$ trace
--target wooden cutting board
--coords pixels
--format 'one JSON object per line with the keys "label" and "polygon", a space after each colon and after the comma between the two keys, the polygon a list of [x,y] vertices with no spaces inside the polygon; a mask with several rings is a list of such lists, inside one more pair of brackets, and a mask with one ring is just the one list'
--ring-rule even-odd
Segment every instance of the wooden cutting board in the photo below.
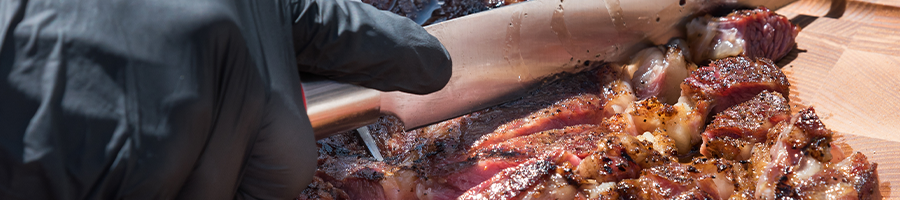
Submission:
{"label": "wooden cutting board", "polygon": [[879,182],[881,195],[886,199],[900,199],[900,1],[858,0],[800,0],[776,11],[786,16],[803,29],[797,38],[797,47],[779,63],[792,82],[790,100],[800,106],[813,106],[822,118],[826,126],[840,134],[837,140],[849,144],[843,147],[864,153],[870,161],[878,163]]}

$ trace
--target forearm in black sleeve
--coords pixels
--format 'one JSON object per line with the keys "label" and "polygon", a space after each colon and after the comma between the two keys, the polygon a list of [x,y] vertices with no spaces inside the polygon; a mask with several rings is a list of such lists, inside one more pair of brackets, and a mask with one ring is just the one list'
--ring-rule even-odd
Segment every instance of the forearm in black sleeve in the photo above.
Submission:
{"label": "forearm in black sleeve", "polygon": [[293,9],[295,20],[293,28],[294,45],[297,55],[299,71],[325,76],[335,80],[353,83],[385,91],[401,91],[420,94],[429,93],[441,89],[448,81],[451,75],[451,63],[450,56],[437,39],[411,20],[385,11],[381,11],[367,4],[352,0],[298,0]]}

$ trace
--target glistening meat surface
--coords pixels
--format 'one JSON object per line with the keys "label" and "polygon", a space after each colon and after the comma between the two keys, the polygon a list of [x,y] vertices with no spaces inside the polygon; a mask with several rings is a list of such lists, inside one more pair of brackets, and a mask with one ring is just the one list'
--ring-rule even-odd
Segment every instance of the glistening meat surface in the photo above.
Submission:
{"label": "glistening meat surface", "polygon": [[766,142],[768,130],[776,125],[776,124],[789,118],[789,106],[786,99],[781,96],[781,93],[764,91],[752,99],[737,105],[731,107],[715,115],[713,121],[707,126],[706,131],[702,133],[703,143],[700,150],[702,154],[708,157],[719,157],[729,159],[744,160],[749,159],[750,151],[755,143]]}
{"label": "glistening meat surface", "polygon": [[771,91],[778,92],[785,96],[789,95],[789,88],[790,84],[782,71],[770,60],[763,58],[758,59],[743,57],[731,57],[713,61],[709,66],[696,69],[682,84],[682,89],[686,96],[695,102],[700,110],[711,111],[713,114],[732,106],[750,99],[763,91]]}
{"label": "glistening meat surface", "polygon": [[[744,42],[752,40],[761,44],[739,46],[737,56],[711,60],[710,65],[698,69],[687,59],[692,51],[675,38],[669,45],[648,48],[624,65],[583,62],[593,70],[575,74],[564,74],[547,80],[546,85],[521,99],[411,131],[405,131],[395,118],[386,117],[370,127],[386,159],[382,162],[371,160],[353,131],[320,141],[320,168],[315,181],[300,198],[366,199],[870,199],[877,188],[877,165],[858,152],[847,157],[837,148],[831,148],[833,133],[824,126],[811,107],[791,116],[787,106],[788,83],[786,77],[769,58],[777,59],[792,45],[797,29],[782,17],[762,8],[756,10],[738,11],[724,18],[700,18],[716,32],[718,43],[713,50],[738,41],[733,36]],[[765,44],[779,41],[786,44]]]}
{"label": "glistening meat surface", "polygon": [[779,15],[764,7],[760,7],[752,10],[737,10],[724,17],[717,17],[707,16],[698,18],[689,23],[687,27],[688,40],[691,46],[693,61],[700,64],[713,60],[734,56],[743,56],[753,58],[766,58],[772,60],[778,60],[785,56],[795,45],[795,38],[799,34],[800,28],[792,24],[785,16]]}

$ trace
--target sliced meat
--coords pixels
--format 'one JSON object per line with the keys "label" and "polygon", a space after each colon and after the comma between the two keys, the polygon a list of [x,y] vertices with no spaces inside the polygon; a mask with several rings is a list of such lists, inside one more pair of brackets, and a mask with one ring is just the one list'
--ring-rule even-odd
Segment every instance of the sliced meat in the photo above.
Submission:
{"label": "sliced meat", "polygon": [[716,114],[712,122],[707,126],[706,131],[702,133],[703,141],[700,151],[704,156],[738,160],[745,160],[750,158],[751,149],[755,143],[766,142],[768,130],[780,122],[790,118],[789,107],[786,99],[782,97],[781,93],[775,92],[764,91],[752,99],[743,103],[736,105]]}
{"label": "sliced meat", "polygon": [[511,138],[547,130],[562,128],[566,126],[570,126],[582,124],[598,124],[608,117],[614,114],[623,112],[634,99],[630,86],[626,83],[621,81],[615,81],[603,87],[601,95],[587,94],[583,94],[565,99],[547,108],[545,108],[533,113],[526,117],[517,119],[510,122],[499,127],[492,133],[485,135],[472,146],[476,149],[483,148]]}
{"label": "sliced meat", "polygon": [[401,165],[410,165],[433,166],[442,162],[436,161],[451,158],[467,159],[464,155],[468,154],[474,143],[481,139],[484,135],[493,133],[499,127],[521,118],[527,117],[562,101],[584,94],[593,94],[599,96],[603,94],[603,86],[620,77],[617,70],[601,62],[594,62],[585,67],[597,68],[575,74],[561,74],[547,79],[541,87],[518,100],[474,112],[452,119],[428,126],[410,131],[403,131],[403,124],[395,117],[383,117],[375,124],[369,126],[370,131],[375,138],[383,155],[389,163]]}
{"label": "sliced meat", "polygon": [[679,85],[688,75],[690,68],[697,68],[692,64],[688,63],[685,58],[687,47],[682,39],[674,39],[664,46],[652,47],[643,50],[639,52],[634,56],[629,64],[624,66],[625,73],[634,89],[637,99],[646,99],[652,97],[656,97],[662,102],[673,104],[677,102],[681,92]]}
{"label": "sliced meat", "polygon": [[487,135],[481,140],[475,143],[474,148],[483,148],[511,138],[547,130],[562,128],[566,126],[584,124],[594,124],[599,123],[607,116],[602,109],[606,101],[598,96],[591,94],[585,94],[561,101],[554,105],[536,112],[524,118],[517,119],[501,126],[493,133]]}
{"label": "sliced meat", "polygon": [[724,17],[712,17],[708,15],[694,19],[687,26],[687,32],[694,63],[705,63],[709,60],[720,59],[733,56],[744,56],[752,58],[766,58],[772,60],[779,60],[789,52],[795,44],[795,39],[799,33],[800,28],[794,25],[785,17],[775,13],[764,7],[760,7],[752,10],[738,10]]}
{"label": "sliced meat", "polygon": [[561,149],[574,154],[582,158],[593,152],[598,148],[599,142],[601,138],[611,132],[607,128],[595,125],[577,125],[558,129],[550,130],[524,136],[513,138],[499,143],[475,150],[475,155],[479,157],[500,157],[508,159],[529,159],[553,150]]}
{"label": "sliced meat", "polygon": [[736,104],[749,100],[761,92],[766,91],[780,92],[784,97],[789,94],[789,83],[786,77],[776,65],[766,58],[729,57],[712,62],[709,66],[693,71],[681,86],[684,92],[683,96],[688,98],[702,111],[717,113]]}
{"label": "sliced meat", "polygon": [[[574,166],[581,160],[575,156],[561,151],[557,151],[541,158],[536,158],[521,164],[515,167],[509,168],[497,174],[490,179],[470,189],[460,196],[458,199],[473,199],[477,200],[484,199],[497,199],[501,200],[519,197],[531,190],[536,186],[540,185],[555,172],[558,166]],[[575,164],[565,164],[574,162]]]}

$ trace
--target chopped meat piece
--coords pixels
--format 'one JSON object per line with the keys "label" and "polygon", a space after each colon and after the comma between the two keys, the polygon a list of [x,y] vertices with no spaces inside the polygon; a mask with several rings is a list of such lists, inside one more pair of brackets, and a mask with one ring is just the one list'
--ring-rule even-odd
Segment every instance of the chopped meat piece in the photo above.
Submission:
{"label": "chopped meat piece", "polygon": [[650,197],[646,199],[715,199],[719,196],[716,184],[713,179],[714,175],[701,173],[698,169],[693,166],[677,163],[668,163],[668,164],[657,166],[643,171],[639,181],[642,195],[636,195]]}
{"label": "chopped meat piece", "polygon": [[[624,132],[635,132],[640,133],[653,132],[662,130],[667,136],[672,139],[677,148],[677,152],[681,155],[685,155],[693,149],[693,146],[701,141],[700,135],[705,117],[695,108],[686,103],[678,103],[673,106],[658,101],[655,97],[646,99],[635,102],[626,110],[626,115],[621,116],[621,122],[616,123],[616,126],[609,127],[623,127]],[[608,122],[617,122],[618,118],[608,119]],[[623,123],[627,124],[621,125]]]}
{"label": "chopped meat piece", "polygon": [[714,183],[719,196],[722,199],[727,199],[736,195],[735,191],[743,188],[752,187],[755,185],[752,178],[752,172],[749,164],[748,164],[743,161],[734,161],[730,160],[705,158],[701,157],[693,160],[691,166],[695,167],[703,174],[712,175],[711,177]]}
{"label": "chopped meat piece", "polygon": [[[350,199],[356,199],[364,197],[372,197],[376,199],[384,196],[383,189],[379,183],[384,177],[384,172],[392,170],[394,167],[363,157],[369,157],[360,140],[352,134],[341,134],[318,141],[321,146],[319,150],[318,165],[319,167],[316,176],[326,182],[331,183],[333,187],[341,190],[347,194]],[[315,192],[320,194],[323,192]]]}
{"label": "chopped meat piece", "polygon": [[786,97],[789,93],[789,83],[786,77],[776,65],[766,58],[753,59],[744,57],[730,57],[712,62],[709,66],[693,71],[681,86],[684,92],[683,96],[688,97],[700,110],[715,113],[737,104],[751,99],[761,92],[766,90],[780,93]]}
{"label": "chopped meat piece", "polygon": [[715,119],[707,126],[706,131],[702,134],[704,143],[699,152],[708,157],[719,157],[727,159],[745,160],[749,159],[751,150],[754,143],[766,142],[768,130],[780,122],[786,120],[790,117],[790,110],[786,100],[780,93],[764,91],[752,99],[743,103],[731,107],[715,115]]}
{"label": "chopped meat piece", "polygon": [[[593,179],[600,182],[618,181],[624,179],[630,179],[637,178],[642,168],[638,163],[625,149],[622,145],[615,144],[611,144],[605,151],[599,151],[585,158],[582,162],[576,169],[576,173],[585,178]],[[606,140],[609,142],[614,142],[614,140]]]}
{"label": "chopped meat piece", "polygon": [[732,56],[744,56],[752,58],[766,58],[772,60],[779,60],[788,53],[795,44],[795,39],[799,33],[800,28],[792,24],[786,17],[777,14],[764,7],[760,7],[752,10],[738,10],[724,17],[714,17],[708,16],[696,18],[687,25],[688,40],[691,45],[693,60],[697,64],[705,63],[709,60],[721,59]]}
{"label": "chopped meat piece", "polygon": [[[823,125],[811,107],[793,115],[790,121],[783,121],[770,130],[768,143],[755,144],[751,159],[756,184],[755,188],[750,189],[756,199],[848,199],[869,198],[878,182],[872,176],[876,171],[877,165],[869,162],[860,154],[855,154],[837,164],[831,162],[831,143],[833,133]],[[745,195],[752,193],[744,190]]]}
{"label": "chopped meat piece", "polygon": [[629,114],[633,120],[638,132],[642,133],[657,130],[655,129],[665,128],[666,122],[672,119],[678,113],[673,106],[660,102],[654,96],[646,99],[634,102],[631,106],[627,113]]}
{"label": "chopped meat piece", "polygon": [[350,199],[349,195],[341,189],[335,187],[330,183],[326,182],[322,179],[318,177],[313,177],[313,181],[307,188],[303,190],[298,198],[300,200],[329,200],[346,199]]}
{"label": "chopped meat piece", "polygon": [[859,152],[856,152],[833,167],[843,173],[850,185],[853,185],[854,189],[858,192],[858,199],[870,199],[874,193],[878,192],[877,163],[873,163],[869,162],[866,156]]}
{"label": "chopped meat piece", "polygon": [[684,54],[686,54],[687,48],[682,39],[674,39],[664,46],[654,47],[647,48],[637,53],[632,59],[630,63],[624,66],[624,74],[634,88],[637,99],[646,99],[652,97],[656,97],[662,102],[671,104],[675,104],[681,93],[681,89],[679,85],[688,75],[689,70],[697,67],[686,61]]}

